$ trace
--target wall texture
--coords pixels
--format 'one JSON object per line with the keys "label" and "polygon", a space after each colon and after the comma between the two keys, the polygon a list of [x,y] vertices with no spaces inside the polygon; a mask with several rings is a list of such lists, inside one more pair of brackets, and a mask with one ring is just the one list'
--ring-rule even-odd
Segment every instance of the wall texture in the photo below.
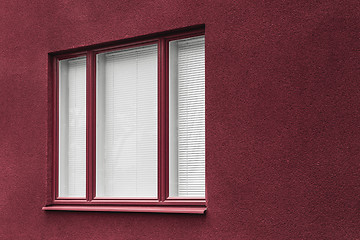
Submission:
{"label": "wall texture", "polygon": [[[360,239],[360,86],[359,55],[360,9],[358,0],[281,1],[219,0],[214,1],[170,0],[141,1],[137,0],[86,1],[82,0],[40,1],[5,0],[0,2],[0,205],[0,239],[277,239]],[[81,212],[45,212],[41,210],[46,200],[46,170],[48,146],[48,89],[47,54],[51,52],[180,28],[198,24],[206,24],[206,149],[208,208],[206,215]]]}

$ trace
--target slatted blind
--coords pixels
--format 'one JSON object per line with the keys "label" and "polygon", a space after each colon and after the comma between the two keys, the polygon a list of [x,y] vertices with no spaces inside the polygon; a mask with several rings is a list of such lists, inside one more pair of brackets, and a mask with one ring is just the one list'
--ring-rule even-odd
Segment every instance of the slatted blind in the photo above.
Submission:
{"label": "slatted blind", "polygon": [[82,57],[69,60],[63,60],[59,62],[59,197],[85,197],[86,191],[86,57]]}
{"label": "slatted blind", "polygon": [[148,45],[139,47],[101,54],[97,54],[97,96],[96,159],[96,197],[157,197],[157,77],[157,45]]}
{"label": "slatted blind", "polygon": [[184,197],[188,196],[195,197],[205,197],[205,38],[203,36],[174,41],[171,41],[169,47],[170,51],[169,56],[169,130],[169,166],[170,196],[177,197]]}

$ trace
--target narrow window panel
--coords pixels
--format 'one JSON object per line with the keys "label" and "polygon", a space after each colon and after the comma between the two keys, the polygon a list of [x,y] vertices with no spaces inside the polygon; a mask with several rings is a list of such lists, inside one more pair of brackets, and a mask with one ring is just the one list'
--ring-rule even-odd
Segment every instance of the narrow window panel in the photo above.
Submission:
{"label": "narrow window panel", "polygon": [[205,197],[205,40],[204,36],[190,38],[169,42],[169,193],[170,197]]}
{"label": "narrow window panel", "polygon": [[143,46],[114,52],[97,54],[97,81],[96,149],[96,197],[126,198],[139,197],[157,197],[157,130],[158,126],[157,117],[157,68],[157,45]]}
{"label": "narrow window panel", "polygon": [[69,197],[82,198],[86,196],[86,57],[81,57],[68,60],[61,60],[59,63],[59,189],[58,197]]}

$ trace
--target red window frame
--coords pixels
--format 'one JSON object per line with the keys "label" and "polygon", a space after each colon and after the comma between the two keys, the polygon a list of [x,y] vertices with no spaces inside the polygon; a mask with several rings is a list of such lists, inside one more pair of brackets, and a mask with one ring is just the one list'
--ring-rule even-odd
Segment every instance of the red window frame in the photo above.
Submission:
{"label": "red window frame", "polygon": [[[169,197],[169,42],[175,40],[205,35],[203,26],[190,29],[186,29],[160,34],[156,36],[147,36],[136,39],[132,39],[104,44],[91,46],[80,49],[76,49],[49,54],[49,80],[52,88],[50,92],[53,112],[50,117],[52,120],[52,130],[50,135],[52,140],[49,150],[52,152],[49,173],[51,179],[48,190],[51,196],[43,210],[95,211],[147,212],[204,213],[206,209],[206,198],[178,197]],[[95,197],[96,187],[96,106],[96,54],[111,51],[145,45],[153,44],[158,43],[158,198],[103,198]],[[59,60],[75,58],[75,57],[86,56],[86,141],[86,198],[67,198],[58,196],[58,167],[59,112]]]}

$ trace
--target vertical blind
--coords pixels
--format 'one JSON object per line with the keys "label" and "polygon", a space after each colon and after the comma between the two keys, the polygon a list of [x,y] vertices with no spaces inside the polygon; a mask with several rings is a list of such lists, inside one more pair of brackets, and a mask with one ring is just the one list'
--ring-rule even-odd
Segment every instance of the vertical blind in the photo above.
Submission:
{"label": "vertical blind", "polygon": [[63,60],[59,62],[59,148],[59,197],[85,197],[86,191],[86,57],[81,57],[69,60]]}
{"label": "vertical blind", "polygon": [[181,40],[171,41],[169,47],[169,133],[169,194],[173,197],[184,197],[188,196],[195,197],[205,197],[205,40],[204,36],[200,36]]}
{"label": "vertical blind", "polygon": [[157,57],[157,45],[149,45],[112,52],[97,54],[97,87],[96,162],[96,197],[157,197],[157,96],[158,62]]}

